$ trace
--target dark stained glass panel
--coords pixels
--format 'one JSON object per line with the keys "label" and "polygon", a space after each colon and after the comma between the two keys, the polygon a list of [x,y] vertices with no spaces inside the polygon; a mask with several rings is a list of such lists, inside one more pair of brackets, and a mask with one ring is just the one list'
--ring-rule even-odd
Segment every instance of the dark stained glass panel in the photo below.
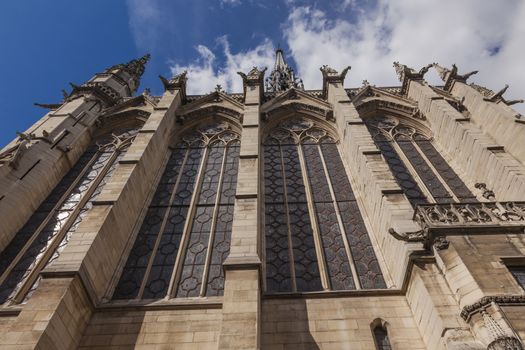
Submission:
{"label": "dark stained glass panel", "polygon": [[416,140],[416,143],[438,172],[460,201],[470,201],[477,202],[476,198],[460,178],[448,164],[435,148],[429,140]]}

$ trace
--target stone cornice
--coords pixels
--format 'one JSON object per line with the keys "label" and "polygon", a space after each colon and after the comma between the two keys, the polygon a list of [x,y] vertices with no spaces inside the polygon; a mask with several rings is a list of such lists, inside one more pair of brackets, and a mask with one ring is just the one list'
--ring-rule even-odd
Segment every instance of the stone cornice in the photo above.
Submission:
{"label": "stone cornice", "polygon": [[499,305],[518,304],[525,304],[525,295],[496,295],[492,296],[487,296],[483,297],[476,302],[472,304],[465,306],[462,310],[460,315],[464,320],[468,322],[472,316],[480,311],[485,308],[493,302]]}

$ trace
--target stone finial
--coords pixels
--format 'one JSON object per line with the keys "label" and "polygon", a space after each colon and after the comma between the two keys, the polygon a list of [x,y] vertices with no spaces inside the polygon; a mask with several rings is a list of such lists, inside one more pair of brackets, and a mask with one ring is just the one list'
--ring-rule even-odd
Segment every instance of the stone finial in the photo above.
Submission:
{"label": "stone finial", "polygon": [[438,63],[434,63],[433,66],[436,70],[441,79],[445,82],[444,90],[449,91],[455,81],[459,81],[465,83],[469,77],[473,75],[478,73],[478,71],[472,71],[468,73],[462,75],[458,74],[458,68],[456,64],[452,64],[452,68],[450,69],[444,67],[439,65]]}
{"label": "stone finial", "polygon": [[399,79],[402,83],[401,92],[402,95],[406,94],[408,90],[409,82],[412,80],[416,81],[420,81],[424,80],[424,76],[433,65],[434,64],[430,64],[423,67],[417,72],[414,69],[407,66],[396,61],[393,64],[396,73]]}
{"label": "stone finial", "polygon": [[328,93],[328,87],[330,83],[339,83],[343,86],[346,75],[351,68],[351,66],[345,67],[340,73],[336,70],[327,65],[320,66],[320,71],[322,72],[323,80],[323,98],[327,99]]}
{"label": "stone finial", "polygon": [[242,77],[244,86],[257,85],[262,85],[264,80],[264,75],[267,69],[265,66],[263,69],[259,69],[259,68],[254,66],[250,71],[246,74],[242,72],[237,72],[237,75],[238,74]]}
{"label": "stone finial", "polygon": [[158,76],[161,81],[165,90],[171,90],[180,89],[185,90],[187,78],[187,72],[186,70],[181,73],[172,77],[171,79],[167,79],[161,75]]}

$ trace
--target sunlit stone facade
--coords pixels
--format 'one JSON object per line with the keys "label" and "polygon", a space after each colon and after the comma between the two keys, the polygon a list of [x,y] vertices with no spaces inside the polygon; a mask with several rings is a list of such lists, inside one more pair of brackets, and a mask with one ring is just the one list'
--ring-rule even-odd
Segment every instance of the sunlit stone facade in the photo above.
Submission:
{"label": "sunlit stone facade", "polygon": [[[244,91],[228,93],[219,88],[205,95],[186,95],[186,85],[192,78],[184,72],[169,79],[161,77],[165,92],[160,96],[136,92],[149,56],[110,67],[71,91],[61,103],[41,105],[49,112],[0,151],[0,349],[522,349],[525,330],[525,124],[503,95],[466,81],[473,73],[461,75],[454,65],[450,70],[433,63],[417,71],[395,62],[392,74],[399,75],[399,87],[377,87],[365,82],[360,87],[342,87],[351,67],[338,71],[324,65],[320,70],[324,81],[319,90],[306,90],[278,49],[273,70],[256,68],[240,74]],[[436,69],[444,81],[443,86],[430,86],[423,77],[429,69]]]}

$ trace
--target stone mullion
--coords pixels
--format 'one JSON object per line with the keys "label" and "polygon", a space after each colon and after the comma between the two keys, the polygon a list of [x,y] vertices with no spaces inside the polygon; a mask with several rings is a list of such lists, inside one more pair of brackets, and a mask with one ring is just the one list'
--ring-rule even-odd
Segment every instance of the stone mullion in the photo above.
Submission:
{"label": "stone mullion", "polygon": [[172,276],[171,276],[167,294],[170,299],[176,296],[178,283],[179,284],[187,248],[190,239],[194,216],[197,205],[197,201],[199,197],[204,173],[206,170],[206,166],[210,150],[209,143],[206,143],[199,167],[198,174],[195,183],[194,191],[192,195],[188,209],[181,239],[181,241],[175,262],[175,266],[172,272]]}
{"label": "stone mullion", "polygon": [[401,159],[405,166],[421,189],[426,197],[429,203],[436,203],[436,199],[435,199],[423,180],[421,178],[419,174],[407,156],[399,145],[397,141],[393,140],[391,143],[394,149]]}
{"label": "stone mullion", "polygon": [[322,241],[319,225],[316,214],[316,209],[314,205],[313,193],[309,182],[308,175],[304,153],[300,142],[297,146],[303,181],[305,188],[306,200],[313,232],[316,253],[318,259],[321,282],[324,290],[331,290],[331,285],[325,256]]}
{"label": "stone mullion", "polygon": [[[141,299],[148,281],[152,266],[154,262],[158,247],[161,241],[171,210],[171,209],[183,172],[190,150],[189,146],[186,150],[185,155],[178,174],[177,179],[172,192],[169,199],[159,231],[153,248],[152,253],[149,258],[145,273],[138,293],[137,294],[137,299]],[[169,158],[168,157],[168,163],[166,163],[166,167],[169,162]],[[162,182],[162,176],[160,180]]]}
{"label": "stone mullion", "polygon": [[284,192],[283,190],[284,198],[284,202],[286,215],[287,225],[288,248],[288,252],[290,271],[290,275],[292,282],[292,291],[295,292],[297,291],[297,287],[295,271],[295,263],[293,251],[293,243],[291,235],[290,217],[289,213],[288,196],[288,191],[286,181],[287,181],[284,161],[284,157],[281,144],[279,144],[280,157],[281,163],[281,169],[283,182]]}
{"label": "stone mullion", "polygon": [[417,142],[412,141],[412,143],[414,147],[427,164],[437,178],[445,188],[450,195],[456,202],[460,202],[459,198],[458,198],[454,192],[449,186],[446,181],[442,178],[441,174],[437,170],[432,163],[421,149],[417,143]]}
{"label": "stone mullion", "polygon": [[323,169],[330,193],[332,199],[332,203],[336,214],[337,220],[344,245],[349,264],[352,272],[352,276],[356,290],[361,289],[361,285],[353,257],[351,252],[350,245],[342,219],[336,199],[334,191],[323,154],[319,144],[317,144],[317,148],[321,162],[323,166]]}
{"label": "stone mullion", "polygon": [[213,243],[215,238],[216,222],[218,218],[218,214],[221,196],[224,175],[227,157],[228,155],[228,145],[225,145],[222,159],[220,176],[219,176],[215,198],[212,220],[208,242],[205,261],[201,286],[199,296],[203,298],[206,294],[207,286],[207,281],[209,273],[210,259],[211,261],[213,250]]}
{"label": "stone mullion", "polygon": [[49,212],[46,218],[39,226],[31,237],[24,245],[8,267],[0,277],[0,285],[2,285],[9,274],[19,261],[23,255],[34,241],[38,235],[46,226],[53,215],[63,204],[65,200],[70,194],[73,189],[77,186],[79,180],[84,176],[87,171],[93,164],[96,160],[100,153],[96,152],[88,163],[84,167],[83,169],[64,193],[55,205]]}

